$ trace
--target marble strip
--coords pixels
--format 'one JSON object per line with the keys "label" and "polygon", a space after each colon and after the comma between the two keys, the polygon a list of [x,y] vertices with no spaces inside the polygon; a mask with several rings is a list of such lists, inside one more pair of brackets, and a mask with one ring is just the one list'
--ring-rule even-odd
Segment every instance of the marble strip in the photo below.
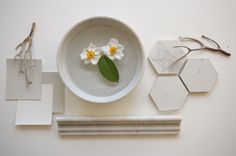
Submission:
{"label": "marble strip", "polygon": [[167,134],[177,134],[180,132],[181,116],[128,116],[98,117],[90,117],[68,116],[59,116],[56,118],[58,125],[58,131],[59,135],[144,135]]}
{"label": "marble strip", "polygon": [[92,131],[112,131],[148,131],[155,130],[153,131],[162,130],[180,130],[180,126],[179,124],[159,125],[150,125],[144,124],[146,125],[141,124],[143,125],[101,125],[92,125],[86,126],[82,125],[74,126],[60,125],[58,129],[59,132],[68,131]]}
{"label": "marble strip", "polygon": [[93,117],[75,116],[59,116],[56,118],[58,124],[70,124],[87,123],[95,122],[98,123],[110,123],[114,124],[118,123],[180,123],[182,119],[182,117],[180,116],[169,116],[165,115],[167,116],[116,116],[108,117],[110,116],[97,117]]}
{"label": "marble strip", "polygon": [[179,134],[179,131],[124,131],[126,132],[120,131],[113,131],[107,132],[98,131],[94,132],[59,132],[59,135],[63,136],[66,135],[73,135],[86,136],[97,135],[95,136],[100,135],[175,135]]}

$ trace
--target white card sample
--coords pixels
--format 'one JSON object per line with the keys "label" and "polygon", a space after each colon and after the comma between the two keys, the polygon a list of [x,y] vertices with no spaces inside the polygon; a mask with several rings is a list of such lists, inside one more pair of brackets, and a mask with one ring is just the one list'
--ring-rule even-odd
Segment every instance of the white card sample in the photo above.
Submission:
{"label": "white card sample", "polygon": [[64,113],[65,96],[65,86],[60,77],[58,72],[43,72],[42,75],[42,83],[45,84],[53,84],[53,113]]}
{"label": "white card sample", "polygon": [[51,125],[52,119],[52,114],[53,94],[53,85],[49,84],[43,84],[42,87],[42,95],[41,100],[18,100],[17,103],[17,109],[15,125]]}
{"label": "white card sample", "polygon": [[7,60],[7,69],[6,88],[6,94],[5,96],[6,100],[12,99],[16,100],[17,99],[22,99],[27,100],[25,99],[35,100],[35,99],[39,100],[41,97],[41,81],[42,65],[42,61],[38,59],[33,59],[33,62],[34,66],[29,69],[27,74],[29,79],[32,83],[31,85],[27,86],[26,83],[25,77],[23,73],[19,73],[20,69],[20,60],[8,59]]}

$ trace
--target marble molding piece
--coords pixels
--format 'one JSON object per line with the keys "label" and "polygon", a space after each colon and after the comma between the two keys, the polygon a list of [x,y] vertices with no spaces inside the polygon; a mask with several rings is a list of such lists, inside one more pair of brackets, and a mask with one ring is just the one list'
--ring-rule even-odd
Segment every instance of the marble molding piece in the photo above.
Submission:
{"label": "marble molding piece", "polygon": [[42,83],[45,84],[53,84],[53,113],[64,113],[65,96],[65,86],[60,77],[58,72],[43,72],[42,75]]}
{"label": "marble molding piece", "polygon": [[185,87],[178,76],[159,76],[155,82],[153,86],[150,91],[150,96],[154,102],[157,106],[160,111],[164,111],[175,110],[180,109],[184,102],[187,97],[188,93],[187,89]]}
{"label": "marble molding piece", "polygon": [[40,100],[41,98],[41,82],[42,64],[42,60],[38,59],[33,59],[33,63],[35,65],[29,69],[28,70],[28,77],[31,82],[32,80],[32,84],[28,86],[26,84],[25,77],[23,73],[19,73],[20,69],[20,64],[19,66],[20,60],[18,59],[7,59],[6,61],[7,65],[7,69],[6,86],[6,90],[5,99],[8,100],[14,100],[18,99],[25,100]]}
{"label": "marble molding piece", "polygon": [[191,58],[190,60],[189,58],[183,69],[181,73],[180,72],[180,77],[183,81],[186,86],[191,93],[198,92],[208,92],[212,89],[218,78],[218,73],[215,68],[212,64],[210,60],[207,58]]}
{"label": "marble molding piece", "polygon": [[154,68],[159,75],[178,75],[183,66],[186,61],[186,59],[185,58],[179,61],[174,64],[173,63],[178,59],[186,53],[180,48],[172,48],[175,46],[181,45],[175,40],[164,40],[162,41],[157,41],[150,54],[148,58]]}
{"label": "marble molding piece", "polygon": [[181,116],[116,116],[94,117],[72,116],[59,116],[56,118],[58,125],[58,129],[59,135],[147,135],[168,134],[177,134],[180,132]]}

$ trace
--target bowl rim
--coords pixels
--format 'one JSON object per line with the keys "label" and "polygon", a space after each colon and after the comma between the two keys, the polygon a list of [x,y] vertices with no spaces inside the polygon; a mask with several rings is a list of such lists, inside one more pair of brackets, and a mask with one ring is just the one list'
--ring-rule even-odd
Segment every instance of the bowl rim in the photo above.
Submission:
{"label": "bowl rim", "polygon": [[[126,96],[132,92],[137,86],[138,84],[141,80],[143,76],[145,67],[145,55],[142,42],[134,30],[129,26],[123,22],[115,18],[107,16],[93,16],[95,17],[90,17],[82,20],[73,25],[69,30],[67,30],[60,42],[57,51],[57,66],[58,72],[63,82],[68,89],[74,94],[80,98],[88,102],[95,103],[108,103],[116,101]],[[113,99],[109,98],[101,98],[103,99],[99,101],[96,99],[89,99],[85,97],[80,95],[80,93],[79,93],[72,88],[72,86],[68,85],[66,78],[63,76],[62,75],[62,68],[60,64],[61,55],[60,54],[63,42],[71,31],[78,26],[83,23],[87,21],[93,20],[95,19],[101,19],[112,20],[122,24],[123,25],[129,29],[133,34],[137,40],[140,46],[142,58],[141,67],[138,75],[137,78],[132,85],[132,86],[129,87],[127,91]],[[106,96],[109,97],[111,96]]]}

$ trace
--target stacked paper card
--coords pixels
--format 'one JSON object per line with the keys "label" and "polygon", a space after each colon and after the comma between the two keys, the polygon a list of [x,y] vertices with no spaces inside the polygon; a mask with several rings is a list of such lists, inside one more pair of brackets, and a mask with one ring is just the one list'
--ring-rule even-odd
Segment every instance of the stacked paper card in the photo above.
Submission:
{"label": "stacked paper card", "polygon": [[52,119],[52,113],[64,113],[64,95],[65,87],[58,73],[59,72],[42,72],[42,59],[33,59],[32,62],[33,66],[28,69],[27,73],[28,79],[32,82],[30,85],[26,85],[25,74],[20,71],[21,59],[7,59],[6,62],[7,71],[6,88],[6,95],[5,100],[16,100],[17,105],[16,118],[15,125],[51,125]]}

